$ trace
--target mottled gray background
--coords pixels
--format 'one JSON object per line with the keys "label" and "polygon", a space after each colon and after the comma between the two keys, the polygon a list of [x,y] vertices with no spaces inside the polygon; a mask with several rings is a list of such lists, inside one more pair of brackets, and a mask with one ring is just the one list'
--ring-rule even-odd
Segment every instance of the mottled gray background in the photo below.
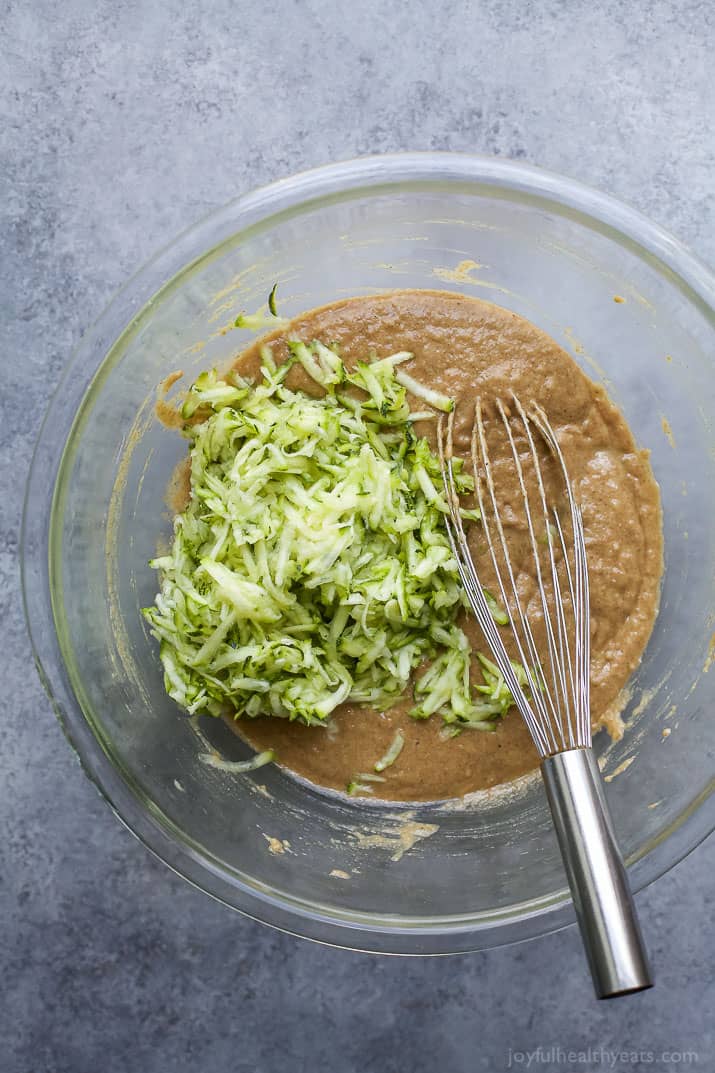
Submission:
{"label": "mottled gray background", "polygon": [[[638,898],[659,977],[655,991],[613,1003],[595,1003],[575,930],[510,949],[440,960],[386,959],[326,949],[277,933],[223,909],[167,872],[117,823],[73,760],[33,670],[19,596],[18,539],[23,484],[34,439],[53,383],[84,330],[123,281],[176,232],[237,194],[303,167],[371,152],[402,149],[464,149],[524,159],[577,177],[635,204],[715,264],[714,16],[711,2],[622,3],[617,0],[450,2],[367,0],[185,3],[148,0],[0,1],[0,351],[3,417],[0,426],[0,601],[4,695],[0,754],[0,1073],[138,1073],[252,1071],[463,1073],[506,1070],[512,1049],[598,1047],[652,1051],[656,1059],[616,1067],[637,1071],[693,1069],[695,1063],[663,1061],[661,1051],[694,1050],[701,1070],[713,1069],[712,840]],[[531,1070],[599,1070],[607,1064],[532,1061]]]}

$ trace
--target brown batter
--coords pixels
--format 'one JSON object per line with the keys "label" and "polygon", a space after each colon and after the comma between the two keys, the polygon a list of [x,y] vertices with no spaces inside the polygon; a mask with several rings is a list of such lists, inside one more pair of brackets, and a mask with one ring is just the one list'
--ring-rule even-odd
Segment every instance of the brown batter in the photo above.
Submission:
{"label": "brown batter", "polygon": [[[286,356],[285,335],[337,344],[348,366],[372,352],[379,357],[404,349],[414,352],[409,374],[457,400],[455,452],[467,455],[474,399],[509,398],[510,392],[542,404],[559,438],[582,507],[589,559],[592,652],[591,695],[593,725],[602,724],[618,710],[619,697],[649,638],[657,610],[662,562],[662,537],[659,492],[645,451],[638,451],[626,422],[599,385],[594,384],[549,336],[522,318],[492,304],[448,292],[404,291],[346,300],[304,314],[270,339],[277,361]],[[399,727],[405,736],[404,749],[382,783],[375,785],[375,797],[393,800],[434,800],[459,796],[513,780],[538,766],[538,756],[519,714],[513,708],[494,733],[467,730],[446,742],[440,737],[441,717],[416,722],[407,715],[413,700],[409,697],[385,714],[345,704],[333,715],[329,729],[311,728],[274,718],[239,721],[235,728],[257,749],[275,748],[279,762],[314,783],[341,790],[360,772],[370,772]],[[480,576],[488,582],[489,573],[476,525],[471,540]],[[287,383],[315,393],[319,390],[300,368],[292,369]],[[259,366],[258,347],[251,347],[235,363],[244,373]],[[476,650],[488,651],[474,620],[465,616],[464,626]],[[518,582],[528,599],[530,579],[526,564]],[[503,458],[500,480],[515,480]],[[424,422],[418,433],[431,436],[435,423]],[[530,562],[525,544],[523,562]]]}

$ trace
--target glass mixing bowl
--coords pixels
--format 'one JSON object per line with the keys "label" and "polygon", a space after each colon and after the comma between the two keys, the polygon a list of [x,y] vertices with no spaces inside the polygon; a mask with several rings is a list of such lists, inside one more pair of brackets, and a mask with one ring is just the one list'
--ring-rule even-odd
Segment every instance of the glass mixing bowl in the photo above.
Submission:
{"label": "glass mixing bowl", "polygon": [[[24,523],[23,564],[26,607],[38,667],[61,723],[88,774],[127,826],[173,869],[218,899],[259,919],[302,935],[350,947],[391,952],[453,952],[510,942],[558,928],[572,919],[564,875],[539,777],[528,778],[510,790],[481,794],[466,805],[422,804],[409,808],[331,798],[273,766],[238,777],[204,766],[194,729],[164,693],[157,649],[139,612],[155,595],[157,579],[146,563],[171,529],[163,494],[186,442],[160,424],[154,412],[157,384],[178,368],[189,382],[201,369],[226,362],[251,337],[225,331],[239,312],[257,310],[277,281],[281,312],[290,315],[344,296],[404,287],[446,288],[489,299],[529,318],[569,348],[591,377],[603,381],[651,457],[663,495],[666,559],[661,608],[653,636],[632,684],[623,741],[597,740],[616,826],[636,890],[672,866],[712,828],[714,670],[706,675],[715,604],[715,456],[712,424],[715,340],[715,280],[676,241],[626,207],[575,183],[519,164],[468,156],[413,154],[356,160],[298,175],[241,198],[182,235],[132,279],[86,336],[62,379],[43,427],[30,474]],[[247,749],[229,730],[214,722],[206,731],[229,757],[245,756]]]}

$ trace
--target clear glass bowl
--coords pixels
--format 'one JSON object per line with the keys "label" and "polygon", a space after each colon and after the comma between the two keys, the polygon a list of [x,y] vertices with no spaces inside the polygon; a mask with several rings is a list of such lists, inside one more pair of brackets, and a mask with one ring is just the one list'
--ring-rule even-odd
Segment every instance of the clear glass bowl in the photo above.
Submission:
{"label": "clear glass bowl", "polygon": [[[290,315],[343,296],[399,287],[447,288],[487,298],[524,315],[566,345],[621,406],[641,445],[650,449],[664,504],[666,564],[660,615],[626,709],[627,735],[616,745],[598,736],[617,828],[636,890],[669,868],[705,837],[713,822],[713,673],[704,674],[715,609],[715,442],[712,428],[715,339],[715,280],[677,242],[631,210],[578,184],[522,165],[468,156],[415,154],[357,160],[298,175],[241,198],[182,235],[135,276],[86,335],[59,386],[42,429],[28,484],[22,549],[26,608],[38,667],[61,723],[86,771],[126,825],[174,870],[230,906],[292,932],[345,946],[391,952],[453,952],[514,941],[560,927],[572,918],[562,867],[539,778],[526,779],[515,792],[485,794],[470,808],[357,804],[323,794],[274,767],[235,777],[203,766],[194,730],[164,693],[157,652],[139,612],[154,596],[157,580],[146,563],[171,525],[162,497],[186,443],[160,425],[153,412],[157,384],[178,368],[190,379],[202,368],[227,361],[249,338],[221,331],[241,311],[258,309],[277,280],[281,311]],[[246,749],[227,729],[219,744],[230,756]]]}

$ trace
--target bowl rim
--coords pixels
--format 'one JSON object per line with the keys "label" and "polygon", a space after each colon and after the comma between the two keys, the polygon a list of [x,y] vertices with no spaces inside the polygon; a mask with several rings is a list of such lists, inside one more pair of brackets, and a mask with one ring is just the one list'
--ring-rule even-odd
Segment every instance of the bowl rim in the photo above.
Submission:
{"label": "bowl rim", "polygon": [[[566,889],[524,907],[523,912],[481,913],[477,916],[414,918],[336,910],[228,877],[219,864],[172,836],[161,815],[143,802],[107,756],[84,715],[66,669],[56,633],[50,598],[49,531],[62,455],[83,400],[116,344],[131,331],[148,303],[154,301],[178,276],[252,227],[266,228],[281,214],[305,210],[309,205],[399,188],[460,183],[476,195],[480,187],[494,196],[515,197],[551,206],[562,214],[586,218],[591,227],[638,250],[640,256],[668,273],[670,279],[715,327],[715,275],[677,239],[629,206],[582,183],[524,163],[472,154],[432,152],[412,152],[360,157],[305,170],[256,189],[211,212],[166,244],[128,279],[84,335],[64,369],[48,405],[31,460],[24,501],[20,547],[23,604],[36,667],[61,726],[82,767],[122,823],[176,874],[231,908],[290,933],[338,946],[391,953],[452,953],[512,943],[560,929],[574,919],[573,909]],[[712,786],[628,864],[633,889],[638,891],[675,866],[715,828]]]}

